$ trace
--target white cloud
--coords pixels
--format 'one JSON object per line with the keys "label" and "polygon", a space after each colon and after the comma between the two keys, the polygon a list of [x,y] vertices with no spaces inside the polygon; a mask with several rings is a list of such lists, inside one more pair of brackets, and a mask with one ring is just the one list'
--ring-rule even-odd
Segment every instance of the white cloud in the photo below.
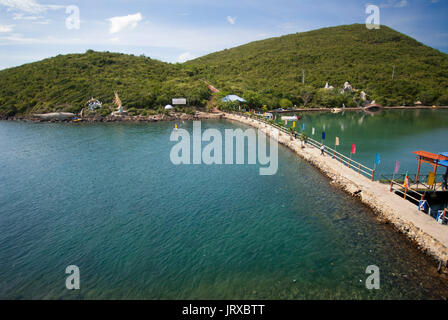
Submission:
{"label": "white cloud", "polygon": [[179,56],[177,61],[181,63],[183,63],[189,60],[191,60],[197,57],[193,56],[190,52],[186,52],[184,53],[183,53]]}
{"label": "white cloud", "polygon": [[22,14],[24,13],[15,13],[13,16],[13,20],[37,20],[43,18],[43,16],[27,15]]}
{"label": "white cloud", "polygon": [[12,14],[12,20],[21,20],[36,21],[32,23],[49,24],[49,19],[38,23],[38,21],[45,18],[41,15],[49,10],[55,10],[64,9],[66,6],[56,5],[44,5],[40,4],[35,0],[0,0],[0,7],[3,6],[7,7],[7,12]]}
{"label": "white cloud", "polygon": [[115,17],[108,19],[110,22],[110,27],[109,32],[112,34],[120,32],[123,29],[129,26],[132,29],[134,29],[142,19],[142,17],[141,13],[137,13],[137,14],[118,17]]}
{"label": "white cloud", "polygon": [[230,24],[234,25],[236,21],[237,18],[235,17],[227,16],[227,20]]}
{"label": "white cloud", "polygon": [[[157,58],[166,61],[177,62],[181,59],[193,59],[197,56],[240,45],[265,38],[261,29],[254,29],[228,28],[224,26],[213,26],[209,28],[197,27],[185,27],[181,28],[171,23],[161,24],[150,23],[146,26],[141,23],[138,28],[124,36],[117,37],[120,33],[109,36],[108,25],[105,29],[83,28],[77,33],[76,37],[58,36],[47,36],[40,34],[35,37],[18,33],[0,34],[0,45],[28,45],[32,44],[45,45],[75,46],[87,49],[92,48],[96,50],[110,50],[111,44],[114,51],[125,52],[127,48],[146,47],[150,56],[157,56],[151,52],[156,51],[165,52]],[[281,34],[273,33],[269,36],[277,36]],[[191,55],[183,54],[181,58],[179,54],[187,52]],[[217,33],[221,37],[216,37]]]}
{"label": "white cloud", "polygon": [[12,32],[11,31],[13,30],[12,26],[8,25],[1,25],[0,23],[0,33]]}
{"label": "white cloud", "polygon": [[52,10],[56,10],[60,9],[65,8],[65,6],[57,5],[44,5],[40,4],[35,0],[0,0],[0,5],[6,6],[8,11],[15,11],[24,12],[30,14],[37,14],[42,13],[48,10],[48,9]]}
{"label": "white cloud", "polygon": [[8,7],[8,10],[15,10],[22,11],[28,13],[35,14],[43,12],[47,9],[43,6],[38,3],[34,0],[0,0],[0,5],[2,5]]}
{"label": "white cloud", "polygon": [[31,23],[42,25],[49,25],[51,22],[51,20],[46,19],[48,20],[36,21],[35,21]]}
{"label": "white cloud", "polygon": [[408,4],[407,0],[388,0],[382,3],[381,2],[380,8],[386,8],[393,7],[397,8],[406,7]]}

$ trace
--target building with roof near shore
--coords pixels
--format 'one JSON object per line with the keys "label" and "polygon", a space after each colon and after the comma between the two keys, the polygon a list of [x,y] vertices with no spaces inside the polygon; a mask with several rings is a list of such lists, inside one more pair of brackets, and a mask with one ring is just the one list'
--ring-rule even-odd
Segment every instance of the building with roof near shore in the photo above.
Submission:
{"label": "building with roof near shore", "polygon": [[244,103],[248,102],[244,99],[236,95],[227,95],[226,97],[222,98],[222,101],[225,102],[236,102]]}

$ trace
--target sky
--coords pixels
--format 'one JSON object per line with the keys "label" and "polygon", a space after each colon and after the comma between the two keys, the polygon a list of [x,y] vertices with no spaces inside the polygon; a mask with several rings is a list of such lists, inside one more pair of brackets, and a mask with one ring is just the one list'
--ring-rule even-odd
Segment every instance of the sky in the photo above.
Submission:
{"label": "sky", "polygon": [[389,26],[443,52],[448,53],[448,0],[373,0],[369,1],[349,0],[277,0],[273,1],[257,0],[54,0],[0,0],[0,70],[62,54],[82,53],[89,49],[142,55],[172,63],[181,62],[213,52],[267,38],[344,24],[365,23],[371,12],[365,13],[368,5],[376,5],[379,10],[380,24]]}

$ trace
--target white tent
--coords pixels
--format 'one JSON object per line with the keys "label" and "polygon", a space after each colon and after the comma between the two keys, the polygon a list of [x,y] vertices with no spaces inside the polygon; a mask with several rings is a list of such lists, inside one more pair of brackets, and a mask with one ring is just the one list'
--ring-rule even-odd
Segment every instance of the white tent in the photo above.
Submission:
{"label": "white tent", "polygon": [[165,110],[172,110],[175,108],[171,105],[166,105],[165,108]]}

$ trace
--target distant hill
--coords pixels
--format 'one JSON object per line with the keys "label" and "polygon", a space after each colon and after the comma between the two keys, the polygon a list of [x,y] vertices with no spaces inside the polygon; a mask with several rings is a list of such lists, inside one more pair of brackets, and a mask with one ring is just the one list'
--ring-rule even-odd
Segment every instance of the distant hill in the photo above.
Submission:
{"label": "distant hill", "polygon": [[[63,55],[18,67],[0,71],[0,114],[14,115],[35,112],[66,111],[76,112],[85,106],[87,100],[93,97],[106,104],[101,112],[107,114],[112,103],[114,90],[118,91],[124,105],[129,108],[144,109],[157,109],[169,103],[173,97],[186,97],[191,106],[204,106],[212,93],[207,89],[206,82],[222,90],[222,94],[231,93],[242,95],[253,107],[288,107],[294,105],[339,107],[344,103],[347,107],[361,104],[360,93],[363,89],[370,99],[385,105],[413,105],[417,100],[427,105],[435,104],[448,105],[448,55],[426,46],[407,36],[384,26],[379,30],[369,30],[363,25],[356,24],[322,29],[254,42],[238,47],[210,54],[183,64],[170,64],[145,57],[105,52],[88,51],[84,54]],[[338,93],[347,80],[358,91],[342,94]],[[336,90],[322,90],[327,81]],[[302,85],[302,70],[305,70],[305,85]]]}
{"label": "distant hill", "polygon": [[[426,46],[407,36],[384,26],[377,30],[368,30],[364,25],[357,24],[328,28],[258,41],[207,55],[186,63],[194,73],[206,79],[218,88],[241,95],[255,104],[280,105],[282,97],[298,105],[303,102],[302,70],[305,70],[305,93],[312,90],[313,98],[310,104],[326,104],[331,107],[343,102],[339,97],[332,97],[315,90],[325,86],[326,82],[337,88],[342,88],[345,81],[349,81],[355,89],[363,89],[371,98],[385,105],[412,105],[418,100],[427,105],[435,103],[448,105],[448,55]],[[353,103],[353,99],[346,96],[345,103]]]}
{"label": "distant hill", "polygon": [[209,97],[209,91],[203,81],[191,79],[187,70],[180,65],[169,64],[142,56],[138,57],[131,55],[103,52],[88,51],[84,54],[77,54],[63,55],[18,67],[0,71],[0,113],[12,115],[33,112],[66,111],[77,112],[86,106],[86,101],[93,97],[100,100],[106,105],[111,105],[114,98],[114,91],[117,90],[126,108],[139,108],[154,109],[170,103],[173,97],[187,97],[191,105],[197,106],[204,105]]}

